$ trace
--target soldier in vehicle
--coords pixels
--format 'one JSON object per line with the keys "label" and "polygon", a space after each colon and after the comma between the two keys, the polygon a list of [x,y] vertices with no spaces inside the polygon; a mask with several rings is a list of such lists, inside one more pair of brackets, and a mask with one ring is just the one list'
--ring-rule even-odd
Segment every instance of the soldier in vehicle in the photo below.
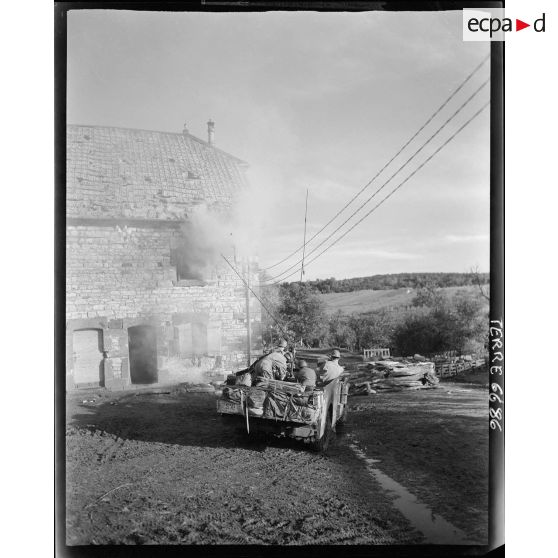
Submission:
{"label": "soldier in vehicle", "polygon": [[283,338],[273,351],[259,360],[254,365],[254,375],[256,379],[261,378],[282,380],[285,378],[287,371],[287,361],[284,355],[287,345],[287,343]]}
{"label": "soldier in vehicle", "polygon": [[310,368],[305,360],[300,360],[298,364],[298,369],[295,374],[295,378],[297,382],[304,386],[308,386],[313,387],[316,385],[316,372],[311,368]]}
{"label": "soldier in vehicle", "polygon": [[328,360],[324,363],[322,367],[318,369],[319,381],[323,384],[328,383],[334,379],[339,377],[343,372],[344,368],[339,365],[340,353],[338,349],[334,349],[330,354]]}
{"label": "soldier in vehicle", "polygon": [[294,347],[289,348],[288,346],[283,353],[287,362],[287,373],[284,379],[288,381],[294,381],[295,379],[294,373],[296,364],[295,361],[295,351]]}

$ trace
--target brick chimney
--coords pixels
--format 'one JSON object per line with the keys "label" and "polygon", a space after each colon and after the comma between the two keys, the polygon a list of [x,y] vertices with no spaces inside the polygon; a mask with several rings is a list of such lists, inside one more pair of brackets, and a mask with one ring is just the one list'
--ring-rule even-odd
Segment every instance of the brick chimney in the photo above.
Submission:
{"label": "brick chimney", "polygon": [[211,119],[207,122],[208,132],[208,144],[213,146],[214,142],[214,128],[215,124]]}

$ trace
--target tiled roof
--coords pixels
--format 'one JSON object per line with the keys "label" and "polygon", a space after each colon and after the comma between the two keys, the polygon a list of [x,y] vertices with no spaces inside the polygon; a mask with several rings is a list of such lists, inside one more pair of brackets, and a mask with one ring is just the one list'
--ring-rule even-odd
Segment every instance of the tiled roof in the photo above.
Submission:
{"label": "tiled roof", "polygon": [[230,207],[235,194],[247,186],[245,174],[246,163],[191,135],[163,132],[96,126],[68,125],[67,130],[67,216],[85,218],[114,218],[180,220],[186,215],[188,207],[202,203],[217,208]]}

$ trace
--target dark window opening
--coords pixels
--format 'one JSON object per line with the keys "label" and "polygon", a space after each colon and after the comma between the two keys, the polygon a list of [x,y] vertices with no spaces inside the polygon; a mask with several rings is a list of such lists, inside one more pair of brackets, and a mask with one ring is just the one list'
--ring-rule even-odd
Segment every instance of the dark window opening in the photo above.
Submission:
{"label": "dark window opening", "polygon": [[197,254],[189,251],[186,247],[180,247],[171,251],[171,265],[176,266],[177,278],[178,281],[195,281],[196,283],[203,282],[206,276],[206,263],[199,251]]}

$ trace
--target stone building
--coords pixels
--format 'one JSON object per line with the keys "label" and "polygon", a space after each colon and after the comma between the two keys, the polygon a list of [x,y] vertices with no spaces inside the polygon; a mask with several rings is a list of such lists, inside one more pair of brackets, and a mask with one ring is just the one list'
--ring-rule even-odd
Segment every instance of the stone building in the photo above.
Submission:
{"label": "stone building", "polygon": [[[119,390],[130,384],[142,384],[166,381],[190,367],[228,371],[243,367],[247,360],[247,304],[250,299],[252,350],[261,346],[261,312],[256,299],[247,296],[244,284],[225,262],[212,262],[202,277],[188,266],[188,253],[181,249],[189,216],[201,204],[226,221],[237,194],[247,187],[245,162],[215,147],[213,140],[213,122],[208,122],[208,142],[187,133],[173,133],[95,126],[69,125],[67,132],[66,362],[67,388],[101,386]],[[235,260],[232,249],[228,254],[234,266],[241,268],[243,262]],[[244,267],[255,281],[253,265]]]}

